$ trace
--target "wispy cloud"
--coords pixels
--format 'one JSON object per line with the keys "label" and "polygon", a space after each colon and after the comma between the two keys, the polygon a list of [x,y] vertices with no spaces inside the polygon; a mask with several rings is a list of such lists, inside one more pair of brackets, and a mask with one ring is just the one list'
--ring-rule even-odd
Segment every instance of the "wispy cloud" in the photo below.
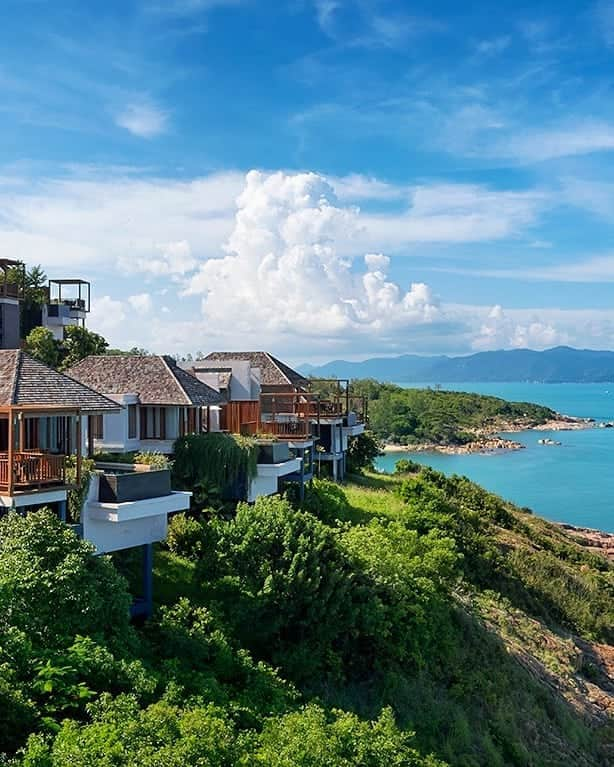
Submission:
{"label": "wispy cloud", "polygon": [[137,102],[129,104],[115,116],[115,121],[118,126],[127,130],[134,135],[143,138],[153,138],[167,131],[169,116],[168,112],[153,103],[149,102]]}
{"label": "wispy cloud", "polygon": [[499,156],[526,162],[534,162],[614,150],[614,123],[585,120],[580,120],[574,124],[535,129],[502,138],[493,142],[490,149],[493,156]]}
{"label": "wispy cloud", "polygon": [[333,37],[336,32],[336,27],[334,17],[336,12],[341,8],[342,0],[314,0],[315,9],[317,21],[323,32],[329,36]]}
{"label": "wispy cloud", "polygon": [[360,0],[356,3],[345,0],[313,0],[316,18],[321,29],[328,37],[345,46],[360,48],[397,48],[407,42],[409,38],[424,33],[442,29],[442,23],[434,19],[416,16],[403,12],[386,10],[378,0]]}
{"label": "wispy cloud", "polygon": [[477,277],[484,277],[522,281],[557,282],[587,284],[614,283],[614,254],[608,253],[566,263],[551,263],[544,265],[532,266],[524,266],[516,268],[504,269],[450,267],[438,267],[433,270],[438,271]]}
{"label": "wispy cloud", "polygon": [[475,47],[477,53],[482,56],[486,57],[499,55],[503,52],[511,45],[512,37],[508,35],[492,38],[483,40],[477,43]]}

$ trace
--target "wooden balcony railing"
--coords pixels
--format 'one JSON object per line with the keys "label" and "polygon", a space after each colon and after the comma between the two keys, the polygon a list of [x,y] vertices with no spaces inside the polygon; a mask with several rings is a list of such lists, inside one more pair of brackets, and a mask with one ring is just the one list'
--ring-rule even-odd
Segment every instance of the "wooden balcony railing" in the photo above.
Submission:
{"label": "wooden balcony railing", "polygon": [[14,452],[12,456],[12,466],[9,462],[8,453],[0,453],[0,487],[6,489],[13,488],[20,491],[50,485],[66,485],[65,456],[33,451],[25,451],[23,452]]}
{"label": "wooden balcony railing", "polygon": [[312,435],[312,429],[310,423],[306,420],[278,420],[274,421],[248,422],[241,425],[241,433],[245,436],[254,436],[259,434],[276,436],[281,439],[309,439]]}
{"label": "wooden balcony railing", "polygon": [[0,297],[6,297],[10,298],[19,299],[22,297],[22,292],[21,288],[18,284],[9,282],[0,282]]}
{"label": "wooden balcony railing", "polygon": [[311,425],[305,420],[290,420],[286,421],[281,421],[261,422],[260,427],[261,433],[272,434],[280,438],[291,439],[308,439],[311,435]]}

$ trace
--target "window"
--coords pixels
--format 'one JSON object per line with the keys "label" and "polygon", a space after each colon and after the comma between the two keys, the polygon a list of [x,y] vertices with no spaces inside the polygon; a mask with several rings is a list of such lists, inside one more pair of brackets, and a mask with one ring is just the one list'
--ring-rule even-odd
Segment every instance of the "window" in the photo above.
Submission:
{"label": "window", "polygon": [[166,408],[162,407],[141,407],[140,414],[141,439],[166,439]]}
{"label": "window", "polygon": [[128,439],[137,439],[137,405],[128,405]]}
{"label": "window", "polygon": [[26,418],[24,421],[24,449],[29,450],[33,450],[39,448],[39,420],[36,418]]}
{"label": "window", "polygon": [[103,419],[103,415],[95,415],[91,417],[90,421],[91,435],[92,439],[102,440],[104,437]]}
{"label": "window", "polygon": [[198,409],[192,407],[188,408],[184,407],[179,409],[179,422],[180,436],[185,436],[189,434],[198,433],[199,429]]}

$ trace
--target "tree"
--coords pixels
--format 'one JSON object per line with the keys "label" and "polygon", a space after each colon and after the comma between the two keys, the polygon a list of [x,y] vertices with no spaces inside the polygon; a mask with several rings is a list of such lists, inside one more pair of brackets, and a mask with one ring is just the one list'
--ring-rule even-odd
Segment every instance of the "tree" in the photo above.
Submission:
{"label": "tree", "polygon": [[197,565],[197,577],[204,588],[210,588],[227,612],[227,618],[257,655],[282,666],[292,678],[308,679],[323,671],[337,673],[344,660],[351,655],[352,640],[361,624],[368,622],[364,614],[374,609],[363,581],[340,546],[337,533],[308,513],[294,511],[288,501],[275,497],[260,497],[253,506],[240,504],[235,518],[230,523],[212,522],[209,527],[217,533],[215,542],[211,540],[208,553]]}
{"label": "tree", "polygon": [[88,356],[105,354],[108,348],[108,342],[100,335],[79,326],[69,326],[65,328],[64,339],[61,343],[61,368],[66,370]]}
{"label": "tree", "polygon": [[23,517],[12,511],[0,521],[0,615],[4,617],[0,625],[0,647],[5,633],[8,629],[24,631],[32,646],[47,650],[69,646],[77,634],[97,636],[112,642],[116,640],[122,644],[132,635],[129,623],[129,596],[126,582],[116,571],[108,559],[94,556],[92,545],[81,540],[47,508]]}
{"label": "tree", "polygon": [[372,469],[375,459],[380,453],[381,449],[378,441],[372,433],[368,431],[359,435],[349,438],[347,455],[348,465],[348,470],[355,473],[367,469]]}
{"label": "tree", "polygon": [[25,340],[25,350],[33,357],[47,365],[54,368],[58,366],[60,360],[61,346],[59,342],[55,339],[52,332],[47,328],[39,326],[32,329]]}
{"label": "tree", "polygon": [[36,265],[27,271],[25,276],[24,297],[26,304],[33,305],[41,305],[46,302],[48,298],[47,287],[48,278],[45,272],[40,265]]}

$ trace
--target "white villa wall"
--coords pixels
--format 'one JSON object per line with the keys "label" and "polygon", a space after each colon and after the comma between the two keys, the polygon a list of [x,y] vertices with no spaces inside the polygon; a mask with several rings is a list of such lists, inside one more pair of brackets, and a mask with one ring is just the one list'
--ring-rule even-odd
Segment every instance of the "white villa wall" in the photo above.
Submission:
{"label": "white villa wall", "polygon": [[83,537],[95,546],[97,553],[105,553],[139,546],[164,540],[167,533],[168,514],[189,509],[191,492],[174,492],[169,495],[145,500],[120,503],[98,503],[99,485],[99,475],[94,473],[91,479],[88,495],[82,510]]}
{"label": "white villa wall", "polygon": [[111,452],[128,452],[140,449],[138,413],[137,407],[137,438],[128,439],[129,427],[128,405],[138,404],[138,395],[134,393],[129,393],[121,395],[104,393],[108,397],[123,407],[119,413],[104,414],[103,419],[103,439],[94,439],[94,449]]}
{"label": "white villa wall", "polygon": [[210,408],[209,428],[211,432],[220,432],[220,420],[221,408],[214,406]]}
{"label": "white villa wall", "polygon": [[219,374],[216,369],[224,368],[231,371],[230,388],[228,394],[230,401],[254,401],[259,399],[261,388],[261,376],[260,369],[251,367],[250,361],[244,360],[234,360],[230,359],[221,361],[209,360],[200,360],[190,364],[197,378],[217,391],[220,390]]}
{"label": "white villa wall", "polygon": [[117,523],[91,518],[84,518],[83,537],[94,545],[97,553],[101,554],[131,548],[145,544],[158,542],[164,540],[167,534],[167,514],[163,513],[152,517],[135,519],[129,522]]}
{"label": "white villa wall", "polygon": [[272,495],[278,492],[278,482],[279,478],[300,471],[302,460],[301,458],[296,457],[289,460],[275,464],[257,464],[257,475],[251,480],[248,492],[247,502],[253,502],[260,496],[265,496]]}
{"label": "white villa wall", "polygon": [[[42,326],[50,330],[54,338],[59,341],[64,340],[64,331],[66,327],[80,325],[80,318],[70,316],[70,311],[67,307],[60,305],[59,310],[59,316],[49,316],[47,303],[42,307]],[[84,317],[85,313],[79,313]]]}
{"label": "white villa wall", "polygon": [[251,480],[251,481],[248,493],[248,502],[253,502],[260,496],[267,496],[275,494],[278,492],[278,476],[266,476],[258,475]]}
{"label": "white villa wall", "polygon": [[[166,439],[162,440],[150,439],[140,440],[141,426],[140,420],[141,415],[137,394],[131,393],[120,395],[104,395],[109,397],[122,406],[122,410],[115,414],[107,414],[103,416],[103,439],[94,440],[94,449],[111,452],[152,451],[161,452],[167,454],[172,452],[173,445],[179,434],[179,406],[165,407],[165,417]],[[129,405],[137,405],[136,418],[136,437],[129,438]]]}

